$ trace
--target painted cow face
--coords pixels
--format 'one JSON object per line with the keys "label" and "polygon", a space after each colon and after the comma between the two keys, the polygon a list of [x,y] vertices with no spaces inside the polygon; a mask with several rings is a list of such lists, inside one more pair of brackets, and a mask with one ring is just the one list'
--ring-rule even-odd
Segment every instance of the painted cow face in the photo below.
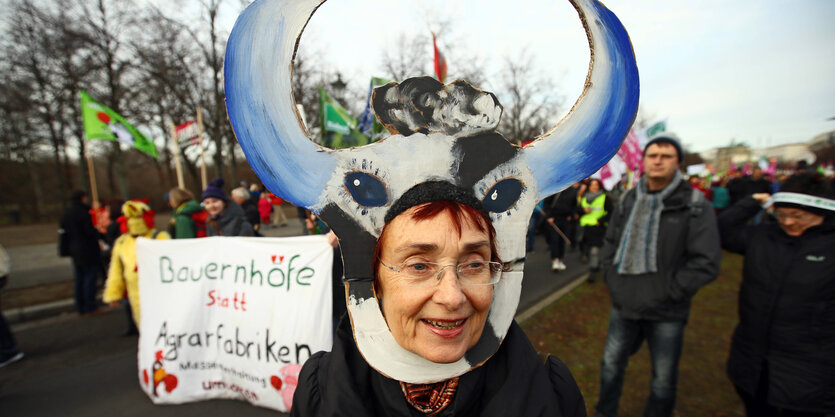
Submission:
{"label": "painted cow face", "polygon": [[[446,86],[428,77],[415,78],[377,88],[372,99],[376,115],[394,134],[383,141],[357,148],[334,150],[318,147],[306,137],[291,94],[289,69],[301,31],[321,0],[259,0],[250,5],[239,18],[228,41],[225,65],[227,109],[233,128],[251,166],[270,190],[295,204],[309,208],[329,224],[340,239],[348,297],[347,302],[357,346],[369,364],[384,375],[403,382],[420,383],[439,381],[460,375],[485,362],[496,352],[512,321],[520,296],[527,224],[536,202],[591,174],[613,156],[634,120],[638,101],[637,70],[628,36],[615,15],[593,0],[572,1],[584,23],[593,53],[585,91],[570,113],[560,124],[525,148],[512,146],[495,130],[502,112],[496,97],[459,80]],[[389,332],[373,290],[373,251],[389,210],[406,191],[431,181],[446,183],[481,202],[496,229],[499,255],[507,267],[495,289],[489,316],[480,340],[457,363],[435,364],[400,347]]]}

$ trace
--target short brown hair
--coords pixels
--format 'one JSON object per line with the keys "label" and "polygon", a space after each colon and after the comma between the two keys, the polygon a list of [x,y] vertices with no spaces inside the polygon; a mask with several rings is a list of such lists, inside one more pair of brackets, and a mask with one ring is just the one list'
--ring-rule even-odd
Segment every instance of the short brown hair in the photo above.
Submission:
{"label": "short brown hair", "polygon": [[194,195],[190,191],[177,187],[173,187],[169,192],[169,201],[171,201],[173,207],[177,208],[183,203],[190,200],[194,200]]}

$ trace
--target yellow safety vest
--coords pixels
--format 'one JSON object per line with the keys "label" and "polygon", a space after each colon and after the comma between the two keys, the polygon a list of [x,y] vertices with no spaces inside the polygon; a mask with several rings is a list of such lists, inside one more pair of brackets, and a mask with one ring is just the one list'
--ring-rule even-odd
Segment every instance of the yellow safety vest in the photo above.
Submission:
{"label": "yellow safety vest", "polygon": [[604,207],[606,195],[602,194],[589,203],[588,203],[586,198],[581,197],[581,208],[591,207],[591,211],[581,216],[579,221],[580,227],[589,226],[598,226],[600,222],[598,221],[607,214],[607,212]]}

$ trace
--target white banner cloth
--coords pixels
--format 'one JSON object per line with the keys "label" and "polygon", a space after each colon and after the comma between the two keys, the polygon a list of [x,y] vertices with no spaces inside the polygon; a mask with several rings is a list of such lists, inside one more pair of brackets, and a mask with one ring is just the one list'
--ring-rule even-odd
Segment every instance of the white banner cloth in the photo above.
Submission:
{"label": "white banner cloth", "polygon": [[138,357],[138,370],[140,385],[154,403],[182,403],[217,398],[246,400],[255,405],[286,412],[290,409],[299,371],[305,360],[317,351],[330,350],[332,345],[331,292],[333,252],[324,235],[286,238],[218,237],[197,239],[163,240],[138,239],[137,246],[141,317]]}

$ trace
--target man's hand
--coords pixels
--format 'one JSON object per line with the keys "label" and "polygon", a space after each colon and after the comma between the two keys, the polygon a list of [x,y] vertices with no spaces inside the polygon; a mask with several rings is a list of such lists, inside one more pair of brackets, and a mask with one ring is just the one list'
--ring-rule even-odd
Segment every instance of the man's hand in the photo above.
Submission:
{"label": "man's hand", "polygon": [[327,235],[328,242],[333,248],[337,248],[339,246],[339,242],[337,237],[333,231],[332,229]]}
{"label": "man's hand", "polygon": [[550,217],[546,219],[549,224],[554,224],[554,218],[552,217]]}
{"label": "man's hand", "polygon": [[770,197],[770,194],[766,193],[756,193],[752,195],[753,198],[758,201],[761,205],[766,203]]}

